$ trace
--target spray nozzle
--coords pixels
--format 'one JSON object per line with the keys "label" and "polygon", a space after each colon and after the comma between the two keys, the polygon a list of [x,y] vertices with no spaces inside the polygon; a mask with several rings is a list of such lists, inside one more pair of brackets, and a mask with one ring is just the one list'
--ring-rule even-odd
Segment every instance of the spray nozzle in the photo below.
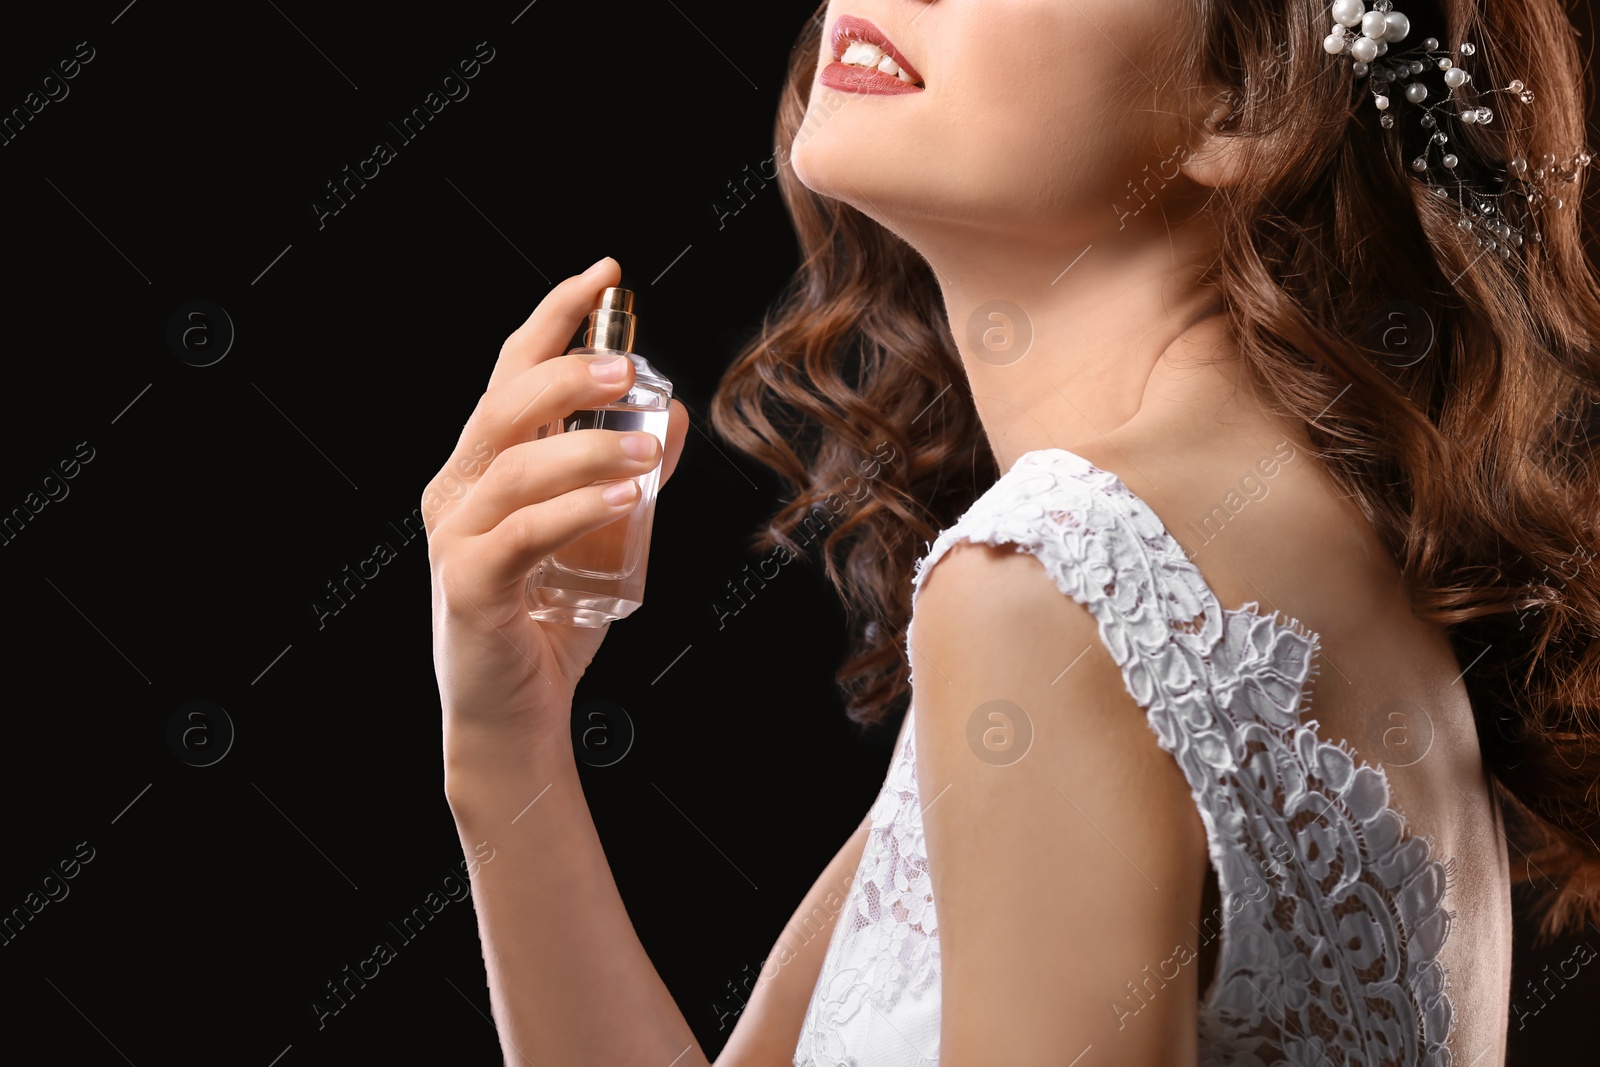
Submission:
{"label": "spray nozzle", "polygon": [[587,330],[585,336],[585,345],[592,348],[603,348],[625,352],[632,352],[636,323],[636,318],[633,312],[634,293],[628,289],[616,287],[607,287],[602,294],[598,306],[589,313]]}

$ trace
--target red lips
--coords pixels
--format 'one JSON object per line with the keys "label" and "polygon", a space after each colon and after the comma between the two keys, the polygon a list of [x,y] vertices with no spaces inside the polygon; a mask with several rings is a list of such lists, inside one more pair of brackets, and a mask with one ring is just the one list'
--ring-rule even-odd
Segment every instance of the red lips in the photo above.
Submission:
{"label": "red lips", "polygon": [[880,29],[867,19],[842,14],[834,23],[830,40],[831,52],[835,62],[824,69],[822,82],[837,88],[866,92],[887,93],[920,92],[923,88],[879,71],[844,64],[838,61],[852,41],[861,41],[877,45],[896,63],[906,76],[918,82],[922,81],[921,75]]}

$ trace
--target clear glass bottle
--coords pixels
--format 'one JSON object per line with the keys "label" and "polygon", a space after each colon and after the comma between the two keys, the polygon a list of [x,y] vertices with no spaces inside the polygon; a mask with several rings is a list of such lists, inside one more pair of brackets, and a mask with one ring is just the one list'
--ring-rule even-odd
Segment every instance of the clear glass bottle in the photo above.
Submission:
{"label": "clear glass bottle", "polygon": [[[661,468],[659,464],[649,472],[635,478],[642,488],[634,508],[623,517],[582,536],[541,560],[529,574],[524,587],[531,619],[593,628],[626,616],[641,605],[648,560],[648,549]],[[580,409],[539,429],[536,440],[561,432],[590,428],[652,432],[661,443],[664,457],[672,384],[644,358],[632,351],[636,323],[631,290],[606,288],[597,307],[590,313],[583,345],[569,352],[590,361],[620,354],[632,361],[636,379],[627,394],[600,408]]]}

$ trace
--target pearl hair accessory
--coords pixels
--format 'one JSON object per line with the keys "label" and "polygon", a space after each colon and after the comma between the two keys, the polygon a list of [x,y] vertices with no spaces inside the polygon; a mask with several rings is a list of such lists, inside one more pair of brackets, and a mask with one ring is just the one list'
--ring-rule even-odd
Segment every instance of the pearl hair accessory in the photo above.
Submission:
{"label": "pearl hair accessory", "polygon": [[[1457,225],[1464,231],[1474,233],[1478,246],[1507,260],[1526,241],[1541,242],[1537,208],[1561,209],[1564,200],[1551,190],[1557,180],[1571,184],[1594,157],[1587,146],[1578,147],[1566,161],[1558,161],[1553,153],[1544,153],[1531,170],[1529,161],[1518,153],[1502,163],[1486,160],[1490,183],[1505,187],[1489,194],[1469,186],[1457,171],[1465,161],[1449,149],[1448,123],[1487,125],[1496,118],[1489,106],[1454,107],[1456,91],[1473,79],[1434,37],[1391,55],[1389,47],[1408,38],[1411,21],[1388,0],[1374,0],[1370,11],[1363,0],[1334,0],[1330,10],[1334,23],[1322,44],[1329,55],[1351,55],[1353,74],[1368,77],[1383,129],[1395,127],[1393,89],[1410,105],[1424,105],[1432,91],[1417,76],[1432,68],[1441,71],[1446,95],[1422,107],[1420,126],[1433,131],[1421,153],[1409,163],[1440,199],[1454,197],[1462,211]],[[1509,94],[1522,104],[1531,104],[1535,94],[1518,78],[1504,87],[1481,90],[1478,95]],[[1456,50],[1459,57],[1470,57],[1477,51],[1471,42],[1462,41]]]}

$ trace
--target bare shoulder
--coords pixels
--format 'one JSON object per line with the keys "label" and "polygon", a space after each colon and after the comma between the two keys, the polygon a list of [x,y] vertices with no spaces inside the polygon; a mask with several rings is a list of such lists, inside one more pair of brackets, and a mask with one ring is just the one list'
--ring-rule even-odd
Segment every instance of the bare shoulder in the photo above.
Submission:
{"label": "bare shoulder", "polygon": [[[911,639],[917,782],[942,954],[941,1062],[955,1067],[1000,1061],[1022,1065],[1058,1063],[1092,1044],[1111,1043],[1138,1062],[1182,1062],[1195,1054],[1197,983],[1189,924],[1197,912],[1207,862],[1205,831],[1180,768],[1160,745],[1102,641],[1093,614],[1059,589],[1041,562],[1012,543],[998,546],[960,541],[934,561],[918,596]],[[1167,981],[1158,999],[1130,1005],[1117,994],[1157,967]]]}
{"label": "bare shoulder", "polygon": [[[1145,710],[1135,701],[1101,634],[1098,619],[1083,605],[1062,591],[1038,558],[1014,543],[996,545],[962,540],[949,547],[924,578],[915,609],[910,641],[914,683],[914,730],[920,768],[927,766],[928,742],[951,746],[987,767],[1021,767],[1080,774],[1080,783],[1097,786],[1096,775],[1116,779],[1130,773],[1171,786],[1169,814],[1180,816],[1182,836],[1202,829],[1180,769],[1158,744]],[[1203,833],[1189,839],[1203,853]]]}

